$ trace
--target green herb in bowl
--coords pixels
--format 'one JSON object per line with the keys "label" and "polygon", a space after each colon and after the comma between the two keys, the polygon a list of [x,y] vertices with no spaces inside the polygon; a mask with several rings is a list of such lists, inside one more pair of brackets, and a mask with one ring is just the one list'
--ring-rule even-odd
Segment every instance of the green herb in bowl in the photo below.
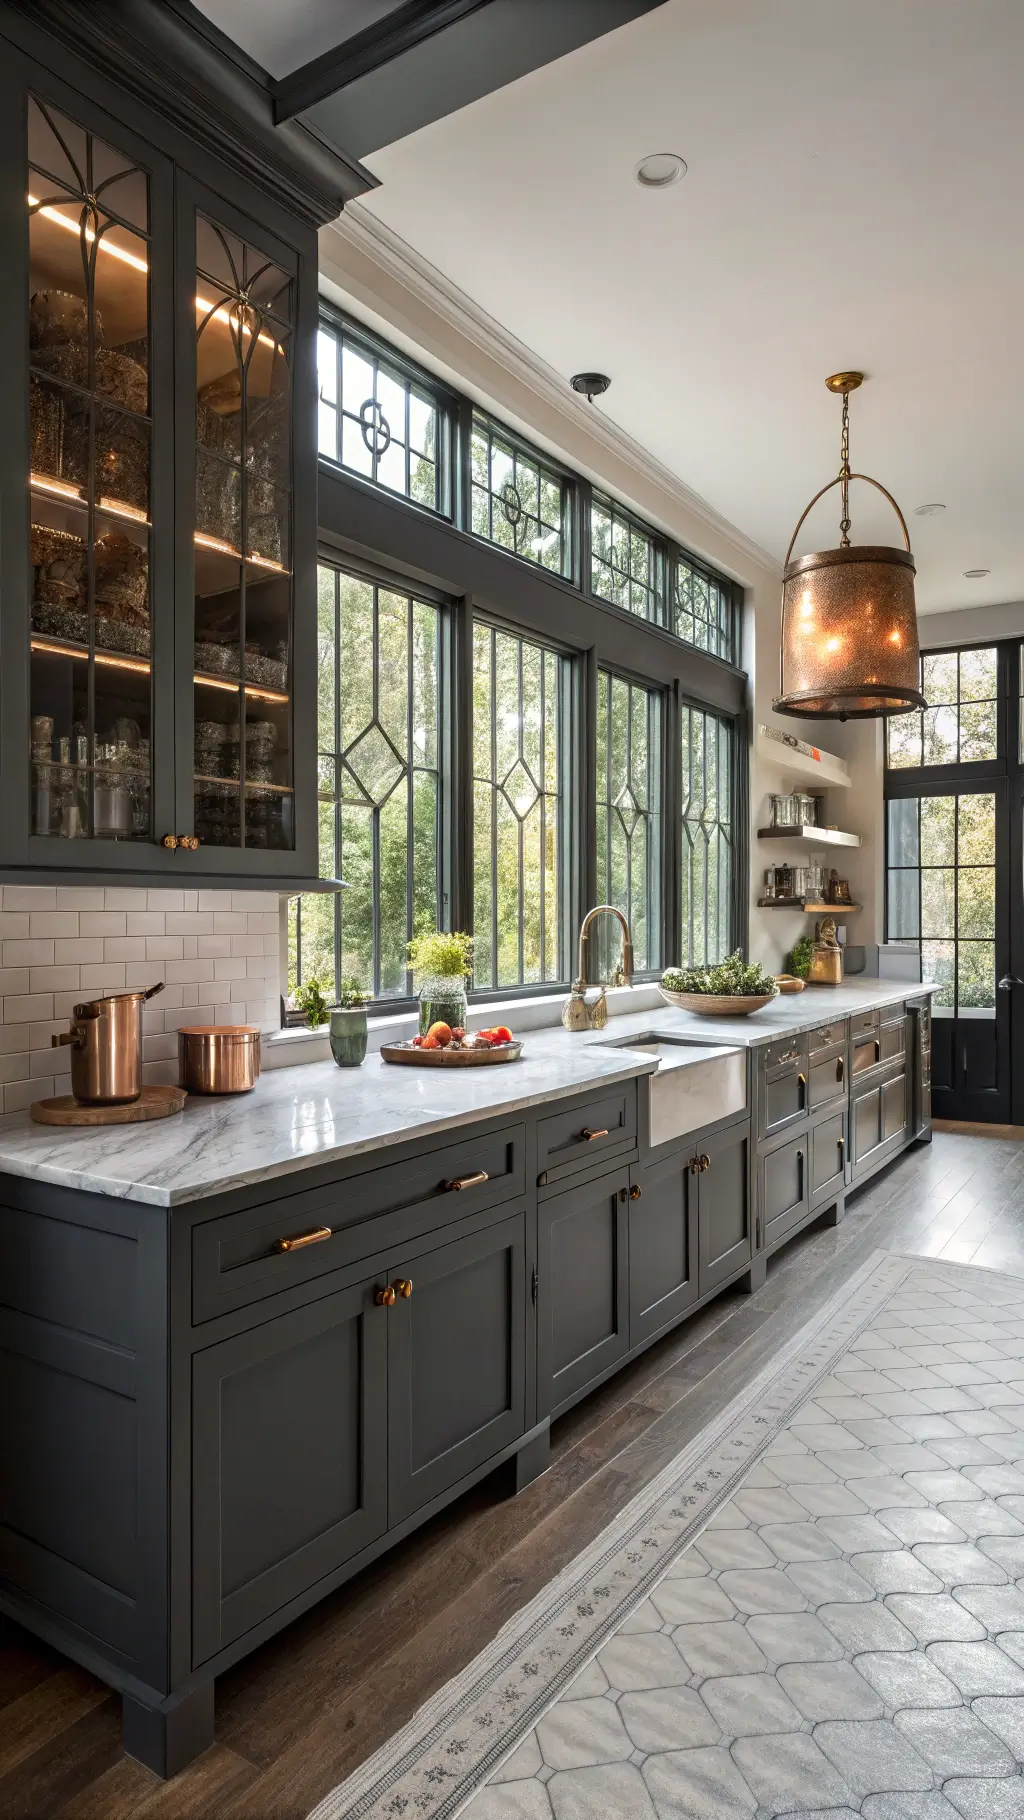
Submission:
{"label": "green herb in bowl", "polygon": [[778,994],[777,981],[756,963],[746,963],[738,950],[723,962],[713,967],[665,970],[660,983],[660,991],[669,1002],[702,1015],[745,1015],[761,1008]]}

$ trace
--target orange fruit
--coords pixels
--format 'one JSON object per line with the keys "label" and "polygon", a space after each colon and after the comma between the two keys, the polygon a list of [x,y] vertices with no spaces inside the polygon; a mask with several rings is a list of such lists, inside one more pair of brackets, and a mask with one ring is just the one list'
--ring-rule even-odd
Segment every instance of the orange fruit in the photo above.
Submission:
{"label": "orange fruit", "polygon": [[442,1047],[448,1046],[452,1039],[452,1031],[450,1026],[441,1020],[431,1025],[427,1034],[428,1042],[431,1037],[435,1039],[435,1046]]}
{"label": "orange fruit", "polygon": [[420,1046],[425,1049],[434,1050],[443,1047],[432,1031],[428,1031],[427,1035],[423,1038]]}

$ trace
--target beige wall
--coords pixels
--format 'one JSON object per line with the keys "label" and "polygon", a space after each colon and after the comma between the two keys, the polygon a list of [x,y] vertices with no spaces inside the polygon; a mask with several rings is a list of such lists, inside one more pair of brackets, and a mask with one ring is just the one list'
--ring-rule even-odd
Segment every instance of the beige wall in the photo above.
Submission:
{"label": "beige wall", "polygon": [[[564,381],[402,245],[356,206],[320,234],[321,283],[325,293],[377,331],[594,482],[604,486],[686,547],[739,581],[747,592],[743,660],[751,679],[751,724],[772,720],[771,698],[777,692],[781,566],[720,517],[702,500],[613,424],[613,394],[606,410],[576,398]],[[830,818],[846,826],[845,813],[857,809],[849,825],[866,836],[866,844],[849,862],[849,873],[866,911],[858,921],[856,940],[875,941],[874,879],[879,850],[880,796],[877,732],[872,723],[829,724],[807,729],[807,736],[847,759],[855,775],[854,789],[837,794]],[[751,836],[750,953],[776,971],[806,919],[791,913],[758,910],[756,902],[765,865],[785,855],[756,839],[769,791],[791,786],[760,759],[754,744],[750,776]],[[801,734],[805,724],[790,720],[778,723]],[[839,795],[849,798],[840,816]],[[794,499],[794,521],[803,502]]]}

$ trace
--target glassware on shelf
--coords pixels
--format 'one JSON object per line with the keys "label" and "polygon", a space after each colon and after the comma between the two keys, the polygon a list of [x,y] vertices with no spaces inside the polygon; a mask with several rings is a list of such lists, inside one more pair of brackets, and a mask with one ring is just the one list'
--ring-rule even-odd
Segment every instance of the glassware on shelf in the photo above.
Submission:
{"label": "glassware on shelf", "polygon": [[816,825],[817,807],[817,799],[807,793],[801,792],[793,792],[793,799],[795,810],[795,818],[797,825],[804,827]]}
{"label": "glassware on shelf", "polygon": [[775,827],[788,827],[795,826],[797,822],[795,797],[791,794],[786,795],[772,794],[769,799],[770,803],[770,826]]}
{"label": "glassware on shelf", "polygon": [[764,876],[764,897],[773,899],[776,895],[776,868],[770,867],[765,869]]}
{"label": "glassware on shelf", "polygon": [[[109,144],[34,97],[28,113],[30,538],[32,580],[30,680],[32,831],[58,838],[151,838],[150,765],[151,695],[149,585],[150,475],[149,324],[149,182],[147,174]],[[138,733],[126,764],[117,726],[130,721]]]}

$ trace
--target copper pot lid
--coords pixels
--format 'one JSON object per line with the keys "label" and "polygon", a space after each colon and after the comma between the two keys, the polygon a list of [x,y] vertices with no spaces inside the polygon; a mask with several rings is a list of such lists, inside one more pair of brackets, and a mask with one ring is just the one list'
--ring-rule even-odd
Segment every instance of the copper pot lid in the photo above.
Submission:
{"label": "copper pot lid", "polygon": [[180,1027],[178,1034],[182,1036],[214,1037],[224,1039],[246,1039],[262,1034],[261,1027],[244,1025],[206,1026],[198,1026]]}

